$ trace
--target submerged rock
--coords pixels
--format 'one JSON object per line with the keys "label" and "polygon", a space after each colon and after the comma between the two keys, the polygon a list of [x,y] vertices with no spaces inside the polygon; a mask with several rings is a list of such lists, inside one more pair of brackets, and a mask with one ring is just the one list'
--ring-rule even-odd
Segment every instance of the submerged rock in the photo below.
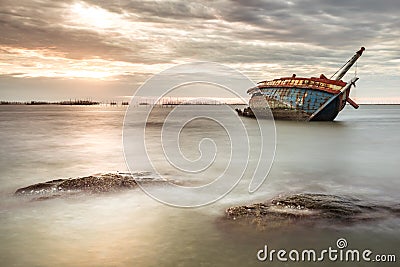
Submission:
{"label": "submerged rock", "polygon": [[283,224],[302,224],[300,223],[312,224],[323,221],[333,221],[336,223],[354,223],[362,221],[381,219],[391,216],[400,216],[400,204],[388,205],[376,204],[368,202],[352,197],[321,194],[303,193],[276,197],[264,203],[260,203],[249,205],[228,208],[225,213],[224,220],[233,221],[240,224],[254,224],[260,229],[279,226]]}
{"label": "submerged rock", "polygon": [[126,173],[109,173],[76,178],[60,179],[53,180],[41,183],[34,184],[26,187],[20,188],[14,193],[17,195],[24,196],[38,196],[33,200],[44,200],[59,197],[68,194],[75,194],[80,192],[89,193],[95,193],[114,192],[138,187],[138,182],[143,183],[152,183],[157,184],[171,182],[164,179],[149,177],[149,173],[145,172],[132,174]]}

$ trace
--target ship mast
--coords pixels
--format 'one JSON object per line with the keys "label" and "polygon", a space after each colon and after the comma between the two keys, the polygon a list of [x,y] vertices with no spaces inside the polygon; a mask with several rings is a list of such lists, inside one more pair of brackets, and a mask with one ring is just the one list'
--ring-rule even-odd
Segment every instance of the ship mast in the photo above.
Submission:
{"label": "ship mast", "polygon": [[338,73],[336,79],[334,80],[338,81],[342,79],[343,77],[347,72],[353,65],[358,59],[361,56],[365,49],[364,47],[360,47],[362,48],[358,51],[356,53],[348,62],[334,74],[331,78],[336,75],[336,73]]}

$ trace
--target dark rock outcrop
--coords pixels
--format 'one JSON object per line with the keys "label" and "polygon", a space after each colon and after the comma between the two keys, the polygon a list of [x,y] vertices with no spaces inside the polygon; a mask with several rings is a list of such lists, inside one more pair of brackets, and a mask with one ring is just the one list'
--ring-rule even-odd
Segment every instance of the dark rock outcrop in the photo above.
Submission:
{"label": "dark rock outcrop", "polygon": [[377,204],[365,201],[352,197],[321,194],[303,193],[276,197],[264,203],[260,203],[249,205],[228,208],[223,219],[240,224],[253,224],[259,229],[264,229],[274,227],[278,227],[287,224],[314,224],[323,220],[331,222],[346,224],[372,220],[383,219],[392,216],[400,216],[400,204],[390,205]]}
{"label": "dark rock outcrop", "polygon": [[123,173],[109,173],[76,178],[62,179],[58,179],[32,185],[17,189],[14,195],[25,196],[36,196],[35,200],[45,200],[70,194],[85,193],[96,193],[115,192],[123,190],[137,188],[138,186],[138,182],[143,183],[149,183],[160,184],[170,182],[164,179],[154,178],[150,177],[150,174],[146,172],[131,174]]}

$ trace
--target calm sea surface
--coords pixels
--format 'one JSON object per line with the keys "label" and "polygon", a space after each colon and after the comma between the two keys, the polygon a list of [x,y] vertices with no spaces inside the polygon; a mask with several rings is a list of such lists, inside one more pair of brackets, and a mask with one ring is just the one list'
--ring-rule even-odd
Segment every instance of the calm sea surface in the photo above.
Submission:
{"label": "calm sea surface", "polygon": [[[256,193],[249,195],[247,191],[249,180],[244,179],[229,195],[214,204],[194,209],[174,208],[155,201],[139,189],[126,192],[98,195],[80,195],[43,201],[32,201],[12,195],[17,188],[57,178],[80,177],[92,174],[127,170],[123,153],[122,130],[125,108],[105,106],[82,107],[74,106],[2,106],[0,109],[0,266],[263,266],[282,266],[279,262],[258,262],[256,257],[257,251],[267,245],[276,249],[326,249],[330,246],[334,247],[338,238],[345,238],[350,248],[369,249],[376,254],[395,254],[400,262],[400,220],[394,218],[351,225],[323,225],[311,227],[282,226],[270,231],[258,232],[250,227],[227,228],[219,219],[227,207],[267,200],[280,194],[307,192],[352,196],[376,203],[400,203],[400,106],[361,106],[358,111],[347,107],[334,122],[276,122],[277,146],[275,160],[268,178]],[[218,127],[197,127],[183,140],[188,144],[198,141],[202,134],[213,135],[222,145],[221,151],[227,148],[226,137]],[[244,119],[246,126],[250,129],[256,126],[254,119]],[[326,262],[326,266],[345,266],[343,262]],[[172,179],[185,179],[172,172],[167,174]],[[296,263],[295,266],[318,266],[308,263]],[[190,145],[182,152],[194,153]],[[391,262],[375,266],[398,266]],[[366,266],[361,261],[348,266]],[[161,109],[157,112],[163,114],[168,109]],[[154,139],[150,143],[159,141],[155,134]],[[220,166],[213,171],[221,171]]]}

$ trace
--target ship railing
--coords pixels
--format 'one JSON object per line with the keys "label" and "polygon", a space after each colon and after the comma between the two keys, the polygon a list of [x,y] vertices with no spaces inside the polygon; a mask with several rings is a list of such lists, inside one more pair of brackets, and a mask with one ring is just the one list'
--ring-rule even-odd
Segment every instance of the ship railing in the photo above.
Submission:
{"label": "ship railing", "polygon": [[[260,85],[259,84],[258,89],[271,88],[293,88],[308,89],[319,90],[335,94],[340,93],[340,90],[345,86],[335,86],[334,88],[318,85],[302,84],[304,85]],[[249,95],[251,90],[254,88],[248,90]]]}

